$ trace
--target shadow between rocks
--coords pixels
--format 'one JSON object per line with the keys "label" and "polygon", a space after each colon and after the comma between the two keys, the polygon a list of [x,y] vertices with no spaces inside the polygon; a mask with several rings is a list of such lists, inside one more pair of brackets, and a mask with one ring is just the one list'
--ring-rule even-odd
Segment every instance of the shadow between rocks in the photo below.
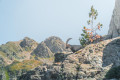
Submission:
{"label": "shadow between rocks", "polygon": [[64,54],[66,53],[55,53],[54,57],[55,57],[54,63],[55,62],[64,62],[64,61],[67,57],[68,56],[74,53]]}
{"label": "shadow between rocks", "polygon": [[120,43],[120,38],[118,38],[116,39],[111,42],[107,44],[103,51],[103,55],[102,60],[103,62],[102,67],[107,67],[108,71],[109,70],[106,74],[106,78],[111,79],[115,79],[113,78],[119,79],[120,77],[120,75],[118,77],[118,72],[120,74],[120,67],[119,68],[119,69],[116,67],[120,66]]}

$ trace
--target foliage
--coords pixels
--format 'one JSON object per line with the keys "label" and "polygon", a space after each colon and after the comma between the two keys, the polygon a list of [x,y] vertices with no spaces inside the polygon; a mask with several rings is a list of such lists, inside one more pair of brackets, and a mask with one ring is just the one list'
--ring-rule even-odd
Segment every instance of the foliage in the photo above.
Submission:
{"label": "foliage", "polygon": [[80,42],[83,47],[87,45],[87,43],[89,40],[89,35],[85,29],[87,28],[85,26],[83,30],[82,29],[83,33],[81,34],[82,38],[81,40],[80,38]]}
{"label": "foliage", "polygon": [[116,67],[115,67],[109,70],[106,75],[105,77],[108,79],[114,79],[112,78],[120,79],[120,66]]}
{"label": "foliage", "polygon": [[20,50],[19,46],[18,46],[13,42],[9,42],[5,44],[0,46],[0,51],[4,52],[5,53],[9,53],[7,54],[11,53],[15,52],[15,53],[19,52],[19,48]]}
{"label": "foliage", "polygon": [[89,15],[90,20],[87,21],[88,25],[92,28],[88,29],[90,28],[87,29],[85,26],[82,31],[84,32],[80,35],[83,37],[79,39],[82,46],[86,46],[87,44],[91,42],[91,43],[99,38],[101,38],[101,36],[99,36],[96,32],[98,29],[99,31],[101,27],[102,29],[102,24],[100,22],[95,26],[94,27],[94,22],[97,18],[98,14],[97,9],[96,11],[92,5]]}
{"label": "foliage", "polygon": [[2,77],[2,80],[9,80],[9,76],[8,72],[6,68],[2,68],[1,72],[0,76],[1,74],[0,80]]}
{"label": "foliage", "polygon": [[9,80],[9,75],[7,70],[5,69],[4,68],[6,80]]}
{"label": "foliage", "polygon": [[4,52],[0,51],[0,56],[6,57],[6,54]]}
{"label": "foliage", "polygon": [[12,59],[17,57],[17,54],[15,53],[19,53],[21,49],[20,46],[19,46],[14,42],[9,42],[0,46],[0,54],[3,58],[6,57],[8,58],[6,59]]}
{"label": "foliage", "polygon": [[21,47],[19,42],[7,42],[6,44],[0,45],[0,58],[1,56],[4,60],[6,57],[6,61],[10,59],[10,60],[14,60],[12,59],[17,60],[22,59],[27,56],[25,55],[27,54],[18,54],[21,53],[30,53],[32,51],[31,47]]}

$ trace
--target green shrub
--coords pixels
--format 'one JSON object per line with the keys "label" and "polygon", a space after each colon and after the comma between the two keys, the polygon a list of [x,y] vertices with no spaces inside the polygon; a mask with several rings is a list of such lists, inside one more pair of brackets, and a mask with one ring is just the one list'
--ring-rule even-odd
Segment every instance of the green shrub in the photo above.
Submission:
{"label": "green shrub", "polygon": [[97,30],[101,30],[99,29],[102,28],[102,24],[100,22],[96,25],[94,25],[94,22],[97,18],[98,14],[97,9],[96,11],[92,5],[89,15],[90,20],[87,21],[88,25],[88,26],[92,27],[87,29],[86,27],[83,27],[83,31],[82,29],[83,33],[81,34],[81,38],[78,40],[80,40],[80,44],[84,47],[88,44],[91,43],[99,38],[101,38],[101,36],[96,33]]}
{"label": "green shrub", "polygon": [[2,80],[9,80],[9,74],[6,68],[2,68],[1,74],[4,74],[2,76]]}
{"label": "green shrub", "polygon": [[6,80],[9,80],[9,75],[7,70],[3,70],[5,71]]}
{"label": "green shrub", "polygon": [[85,26],[83,30],[82,29],[83,33],[81,34],[82,38],[78,40],[80,40],[80,43],[83,47],[86,46],[89,40],[89,35],[85,29],[87,28]]}

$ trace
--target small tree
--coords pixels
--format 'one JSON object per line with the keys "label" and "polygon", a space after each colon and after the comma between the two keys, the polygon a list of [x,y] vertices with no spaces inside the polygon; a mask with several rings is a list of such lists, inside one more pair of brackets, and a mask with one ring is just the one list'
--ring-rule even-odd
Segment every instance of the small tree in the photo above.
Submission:
{"label": "small tree", "polygon": [[82,31],[84,32],[81,34],[82,38],[80,39],[79,39],[81,44],[83,47],[86,46],[89,40],[89,36],[90,37],[87,31],[86,32],[86,27],[84,27]]}
{"label": "small tree", "polygon": [[98,14],[97,9],[96,11],[92,5],[89,15],[90,20],[87,21],[88,25],[92,28],[88,29],[90,28],[87,29],[85,26],[82,31],[84,32],[81,34],[82,38],[81,37],[80,42],[82,46],[86,46],[87,44],[91,43],[97,39],[102,37],[96,33],[96,31],[101,29],[102,28],[102,24],[100,22],[95,26],[94,27],[94,22],[97,18]]}

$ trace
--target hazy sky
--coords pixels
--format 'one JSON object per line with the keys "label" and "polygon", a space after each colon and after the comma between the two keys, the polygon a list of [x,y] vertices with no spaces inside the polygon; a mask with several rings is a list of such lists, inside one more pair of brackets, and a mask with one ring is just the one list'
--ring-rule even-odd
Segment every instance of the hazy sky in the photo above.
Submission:
{"label": "hazy sky", "polygon": [[113,10],[115,4],[115,0],[0,0],[0,44],[4,44],[9,41],[17,41],[27,36],[39,42],[40,42],[51,36],[56,36],[60,37],[63,41],[67,41],[65,40],[70,37],[74,39],[69,43],[74,44],[79,44],[78,38],[80,37],[81,31],[83,27],[83,26],[87,26],[87,25],[86,21],[89,19],[88,14],[92,5],[94,5],[94,8],[98,10],[99,15],[97,20],[103,24],[104,25],[102,30],[101,30],[100,34],[103,35],[107,34]]}

